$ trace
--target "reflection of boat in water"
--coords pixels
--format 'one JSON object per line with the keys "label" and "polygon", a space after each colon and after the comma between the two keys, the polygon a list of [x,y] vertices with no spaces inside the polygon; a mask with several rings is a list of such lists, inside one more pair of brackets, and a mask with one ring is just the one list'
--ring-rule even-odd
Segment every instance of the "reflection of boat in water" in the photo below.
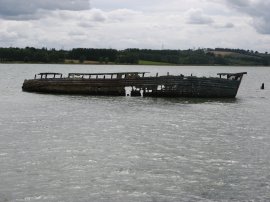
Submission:
{"label": "reflection of boat in water", "polygon": [[69,73],[67,77],[63,77],[62,73],[42,73],[35,75],[35,79],[25,80],[22,87],[23,91],[33,92],[52,93],[75,94],[100,95],[107,95],[122,96],[129,95],[134,96],[163,97],[195,97],[218,98],[232,98],[236,96],[239,87],[243,76],[247,72],[235,73],[219,73],[217,77],[202,77],[178,75],[170,75],[168,74],[164,76],[145,76],[146,72],[121,72],[119,73]]}

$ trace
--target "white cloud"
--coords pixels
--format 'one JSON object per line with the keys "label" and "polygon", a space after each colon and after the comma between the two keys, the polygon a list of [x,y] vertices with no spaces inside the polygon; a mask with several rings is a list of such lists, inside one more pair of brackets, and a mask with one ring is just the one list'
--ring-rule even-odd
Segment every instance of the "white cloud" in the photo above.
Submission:
{"label": "white cloud", "polygon": [[104,16],[104,13],[100,10],[94,10],[93,15],[92,13],[92,17],[93,21],[100,22],[104,22],[106,19],[107,18],[105,14]]}
{"label": "white cloud", "polygon": [[114,0],[91,0],[91,7],[96,8],[101,8],[107,11],[120,9],[124,9],[141,10],[139,11],[147,10],[150,8],[154,8],[158,5],[162,4],[163,6],[164,2],[163,1],[155,0]]}
{"label": "white cloud", "polygon": [[90,7],[89,0],[67,0],[63,1],[59,0],[22,0],[0,0],[0,17],[12,19],[31,18],[32,15],[35,19],[36,17],[36,13],[41,10],[72,10],[76,11],[89,9]]}
{"label": "white cloud", "polygon": [[242,8],[245,7],[249,6],[250,2],[250,0],[226,0],[227,2],[235,7],[241,8],[242,6]]}
{"label": "white cloud", "polygon": [[229,22],[230,23],[226,23],[224,26],[224,28],[233,28],[234,26],[234,24]]}
{"label": "white cloud", "polygon": [[[171,0],[170,3],[159,0],[139,1],[123,0],[91,0],[91,4],[92,8],[90,9],[88,0],[78,0],[70,1],[58,0],[54,5],[52,0],[48,1],[32,0],[33,5],[28,8],[20,8],[23,4],[19,2],[18,7],[12,8],[13,12],[4,12],[3,3],[7,2],[6,7],[11,7],[12,3],[16,3],[16,0],[0,0],[0,46],[10,46],[10,45],[22,47],[29,46],[55,48],[93,47],[94,48],[115,48],[119,49],[132,48],[145,48],[160,49],[164,44],[164,48],[173,49],[184,49],[202,47],[221,47],[251,49],[270,52],[269,48],[266,44],[270,44],[270,35],[267,35],[269,25],[267,24],[269,3],[264,3],[260,0],[239,0],[235,1],[229,0]],[[264,32],[266,35],[259,34]],[[23,2],[31,2],[29,0]],[[49,4],[42,3],[43,1]]]}
{"label": "white cloud", "polygon": [[270,1],[260,0],[236,0],[238,1],[232,0],[226,0],[225,2],[230,6],[238,11],[247,15],[251,17],[252,19],[251,25],[260,33],[263,34],[270,34],[270,7]]}
{"label": "white cloud", "polygon": [[201,9],[192,9],[188,11],[188,17],[187,22],[190,24],[211,24],[215,21],[212,18],[204,14],[203,13]]}

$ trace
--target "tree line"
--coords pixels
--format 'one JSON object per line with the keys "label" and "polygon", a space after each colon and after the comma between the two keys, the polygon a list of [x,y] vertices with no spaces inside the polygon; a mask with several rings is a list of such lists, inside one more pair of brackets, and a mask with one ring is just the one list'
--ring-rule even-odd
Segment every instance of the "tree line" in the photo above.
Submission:
{"label": "tree line", "polygon": [[[270,66],[270,55],[267,53],[260,53],[256,51],[237,49],[218,48],[214,49],[204,49],[172,50],[162,50],[140,49],[127,49],[123,50],[109,49],[81,48],[75,48],[71,50],[59,50],[53,49],[28,47],[24,48],[18,48],[11,47],[7,48],[0,48],[0,63],[11,62],[34,63],[63,63],[77,61],[80,63],[84,63],[86,61],[95,61],[101,64],[107,63],[120,64],[139,64],[139,61],[149,61],[167,64],[184,65],[263,65]],[[230,54],[224,54],[226,55],[218,54],[221,52],[230,52]]]}

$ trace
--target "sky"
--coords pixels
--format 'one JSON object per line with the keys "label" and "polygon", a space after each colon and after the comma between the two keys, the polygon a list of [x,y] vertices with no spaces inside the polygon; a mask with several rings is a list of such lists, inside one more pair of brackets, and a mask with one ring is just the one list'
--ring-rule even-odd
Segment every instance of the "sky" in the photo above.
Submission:
{"label": "sky", "polygon": [[270,52],[270,0],[0,0],[0,47],[26,47],[66,49],[79,48],[110,48],[122,50],[128,48],[153,49],[175,49],[222,48],[237,48],[262,52]]}

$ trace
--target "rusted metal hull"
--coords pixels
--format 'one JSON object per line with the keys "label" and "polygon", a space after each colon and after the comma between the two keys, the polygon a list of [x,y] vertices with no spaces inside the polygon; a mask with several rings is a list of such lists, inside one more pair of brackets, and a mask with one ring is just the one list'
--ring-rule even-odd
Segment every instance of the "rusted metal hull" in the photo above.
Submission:
{"label": "rusted metal hull", "polygon": [[25,80],[22,87],[23,90],[29,92],[53,93],[70,94],[102,95],[121,96],[125,96],[127,87],[131,89],[130,92],[131,96],[141,96],[142,94],[146,97],[195,97],[218,98],[233,98],[236,96],[241,80],[231,80],[220,78],[191,77],[175,76],[161,76],[159,77],[124,78],[118,79],[101,79],[67,78],[36,79]]}

